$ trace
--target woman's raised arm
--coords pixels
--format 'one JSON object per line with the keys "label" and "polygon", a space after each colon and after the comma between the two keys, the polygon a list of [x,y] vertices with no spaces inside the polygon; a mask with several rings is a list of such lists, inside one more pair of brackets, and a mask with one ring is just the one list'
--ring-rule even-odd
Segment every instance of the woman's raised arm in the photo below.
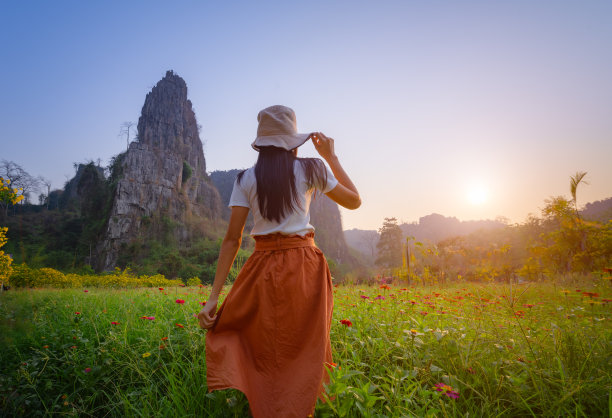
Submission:
{"label": "woman's raised arm", "polygon": [[357,209],[361,204],[361,200],[357,189],[341,165],[334,149],[334,140],[326,136],[320,132],[316,132],[311,135],[311,139],[317,151],[321,156],[329,165],[331,170],[338,181],[338,185],[326,194],[329,198],[347,209]]}

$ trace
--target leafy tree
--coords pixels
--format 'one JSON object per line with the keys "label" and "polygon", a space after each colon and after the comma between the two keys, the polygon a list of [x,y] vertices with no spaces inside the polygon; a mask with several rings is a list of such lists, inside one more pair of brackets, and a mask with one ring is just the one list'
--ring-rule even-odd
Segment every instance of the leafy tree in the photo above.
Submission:
{"label": "leafy tree", "polygon": [[[23,199],[23,195],[19,195],[21,189],[10,187],[10,180],[6,180],[2,177],[0,177],[0,202],[7,204],[15,204]],[[8,281],[12,271],[11,265],[12,263],[12,258],[4,253],[4,251],[0,250],[0,288],[3,287],[5,281]],[[6,244],[7,240],[6,235],[8,228],[0,227],[0,248]]]}
{"label": "leafy tree", "polygon": [[[12,187],[21,189],[21,194],[25,199],[26,204],[31,193],[39,191],[41,180],[40,178],[32,176],[19,165],[12,161],[2,160],[0,163],[0,175],[4,179],[9,181]],[[9,201],[2,201],[0,202],[5,210],[5,215],[8,215],[8,207],[13,204]]]}
{"label": "leafy tree", "polygon": [[376,260],[377,265],[388,268],[393,268],[401,266],[402,262],[402,233],[396,218],[385,218],[382,228],[379,229],[380,238],[376,246],[378,251],[378,256]]}

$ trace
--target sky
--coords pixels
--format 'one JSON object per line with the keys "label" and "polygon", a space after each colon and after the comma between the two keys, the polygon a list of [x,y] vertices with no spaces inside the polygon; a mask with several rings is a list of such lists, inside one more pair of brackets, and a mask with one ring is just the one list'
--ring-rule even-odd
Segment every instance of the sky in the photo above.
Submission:
{"label": "sky", "polygon": [[[257,155],[250,145],[256,134],[258,110],[279,103],[295,109],[299,132],[321,131],[333,138],[339,159],[361,194],[362,206],[356,211],[342,210],[343,228],[378,229],[386,216],[410,223],[433,212],[466,220],[506,218],[512,223],[524,222],[529,214],[539,215],[548,197],[569,194],[569,176],[586,170],[588,184],[578,188],[578,205],[612,196],[612,1],[517,0],[461,1],[216,1],[0,1],[0,158],[18,163],[31,174],[44,176],[58,189],[74,174],[73,163],[100,160],[104,166],[127,146],[119,133],[122,122],[137,122],[147,92],[171,69],[185,79],[201,132],[208,171],[251,167]],[[317,156],[312,144],[301,146],[300,156]]]}

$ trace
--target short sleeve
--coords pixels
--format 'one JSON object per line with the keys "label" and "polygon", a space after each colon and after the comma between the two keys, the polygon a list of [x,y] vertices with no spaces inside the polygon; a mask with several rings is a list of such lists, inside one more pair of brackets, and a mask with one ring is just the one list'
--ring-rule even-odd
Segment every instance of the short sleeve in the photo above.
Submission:
{"label": "short sleeve", "polygon": [[228,206],[230,207],[235,206],[245,207],[250,208],[250,204],[247,195],[244,190],[238,182],[236,178],[231,195]]}
{"label": "short sleeve", "polygon": [[327,174],[327,183],[324,187],[320,188],[323,193],[327,193],[333,189],[334,188],[335,188],[338,183],[338,181],[333,174],[327,165],[325,165],[325,167]]}

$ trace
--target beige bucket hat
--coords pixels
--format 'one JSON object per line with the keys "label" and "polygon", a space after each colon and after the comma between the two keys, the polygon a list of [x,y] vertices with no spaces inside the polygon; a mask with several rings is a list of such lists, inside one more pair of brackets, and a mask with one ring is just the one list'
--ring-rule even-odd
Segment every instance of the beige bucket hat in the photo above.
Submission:
{"label": "beige bucket hat", "polygon": [[274,146],[288,150],[292,150],[304,144],[308,139],[310,133],[304,134],[298,133],[295,113],[291,108],[280,105],[276,105],[261,110],[257,116],[258,122],[257,136],[251,147],[258,151],[260,146]]}

